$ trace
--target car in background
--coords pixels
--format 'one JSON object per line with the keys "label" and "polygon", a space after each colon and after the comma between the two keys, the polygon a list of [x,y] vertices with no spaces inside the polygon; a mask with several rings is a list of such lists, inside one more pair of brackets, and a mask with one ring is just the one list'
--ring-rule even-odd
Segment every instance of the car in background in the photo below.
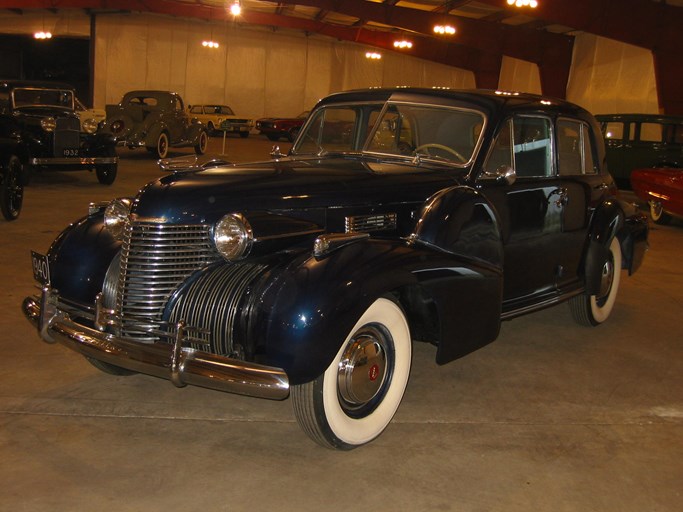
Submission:
{"label": "car in background", "polygon": [[214,135],[220,132],[237,133],[240,137],[244,138],[248,137],[250,132],[254,125],[254,120],[235,115],[233,110],[228,105],[191,105],[188,109],[190,115],[195,117],[205,125],[210,135]]}
{"label": "car in background", "polygon": [[106,113],[104,109],[87,108],[76,96],[75,101],[75,109],[81,124],[81,131],[87,131],[89,126],[95,125],[99,127],[99,123],[106,119]]}
{"label": "car in background", "polygon": [[4,218],[9,221],[16,220],[19,216],[22,207],[24,190],[22,176],[22,164],[19,156],[21,149],[16,141],[4,137],[0,137],[0,210]]}
{"label": "car in background", "polygon": [[648,168],[634,169],[630,177],[633,190],[639,198],[648,203],[651,218],[655,223],[663,225],[668,223],[672,220],[672,216],[683,217],[683,168],[677,167],[663,167],[659,168]]}
{"label": "car in background", "polygon": [[109,134],[98,132],[97,122],[84,123],[83,131],[76,108],[75,94],[72,86],[47,82],[12,80],[0,80],[0,139],[13,142],[16,146],[22,169],[22,183],[27,184],[33,171],[52,170],[94,170],[100,183],[109,184],[114,182],[117,172],[118,161],[114,138]]}
{"label": "car in background", "polygon": [[633,274],[642,263],[648,238],[648,220],[631,204],[620,200],[614,182],[604,166],[604,147],[597,122],[588,112],[571,103],[543,96],[475,91],[399,88],[371,89],[334,94],[318,102],[287,155],[254,163],[232,164],[216,161],[200,164],[166,160],[162,165],[172,173],[154,180],[132,196],[89,207],[88,213],[61,232],[46,254],[32,253],[32,264],[41,295],[26,297],[22,309],[45,341],[61,343],[79,353],[98,368],[115,375],[139,372],[165,378],[177,386],[189,384],[263,398],[291,399],[296,420],[309,437],[326,448],[351,449],[374,440],[387,427],[398,408],[408,384],[414,343],[429,342],[436,364],[446,364],[495,340],[504,321],[566,301],[574,321],[589,328],[607,321],[615,305],[623,270]]}
{"label": "car in background", "polygon": [[308,116],[309,111],[304,111],[294,118],[261,118],[256,121],[256,128],[262,135],[266,135],[269,140],[276,141],[284,136],[289,142],[293,142]]}
{"label": "car in background", "polygon": [[136,90],[125,93],[119,105],[106,105],[106,119],[100,131],[113,135],[116,139],[117,144],[131,149],[145,148],[157,158],[163,159],[168,156],[170,148],[194,147],[195,153],[201,155],[205,153],[208,143],[208,137],[206,127],[196,119],[191,119],[185,108],[183,100],[180,95],[174,92],[155,90]]}
{"label": "car in background", "polygon": [[631,189],[630,174],[634,169],[670,166],[683,166],[683,116],[670,116],[651,114],[612,114],[595,116],[600,124],[605,141],[608,170],[613,176],[620,189]]}

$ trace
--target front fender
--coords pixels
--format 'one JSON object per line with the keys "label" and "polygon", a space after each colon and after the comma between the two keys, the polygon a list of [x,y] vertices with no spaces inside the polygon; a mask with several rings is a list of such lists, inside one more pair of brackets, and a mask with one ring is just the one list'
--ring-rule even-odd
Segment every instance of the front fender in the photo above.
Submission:
{"label": "front fender", "polygon": [[112,260],[119,251],[121,243],[115,240],[104,226],[103,213],[84,217],[72,224],[59,235],[52,244],[48,251],[48,256],[52,287],[58,291],[61,297],[78,303],[92,305],[95,301],[96,296],[102,289],[106,272]]}
{"label": "front fender", "polygon": [[588,239],[588,245],[585,258],[585,283],[586,291],[590,296],[599,293],[603,266],[608,257],[611,240],[616,236],[624,222],[624,214],[615,200],[607,200],[597,208],[592,217]]}
{"label": "front fender", "polygon": [[379,297],[391,295],[402,304],[413,329],[418,300],[408,300],[416,293],[428,307],[435,309],[438,318],[439,346],[436,359],[441,364],[495,339],[498,331],[502,290],[502,274],[494,268],[482,266],[474,261],[418,245],[411,245],[404,242],[367,239],[344,247],[321,259],[315,258],[309,253],[300,255],[287,265],[269,274],[267,281],[262,283],[255,341],[266,355],[266,363],[285,369],[293,384],[308,382],[318,377],[327,368],[362,313]]}
{"label": "front fender", "polygon": [[193,145],[196,145],[198,142],[200,134],[204,131],[206,131],[206,127],[200,122],[191,123],[188,129],[187,134],[187,139],[192,142]]}

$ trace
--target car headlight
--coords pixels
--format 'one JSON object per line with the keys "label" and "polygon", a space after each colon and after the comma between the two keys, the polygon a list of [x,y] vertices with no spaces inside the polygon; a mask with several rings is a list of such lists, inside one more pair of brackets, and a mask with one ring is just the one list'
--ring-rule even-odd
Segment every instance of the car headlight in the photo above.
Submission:
{"label": "car headlight", "polygon": [[92,134],[96,132],[98,128],[98,123],[96,119],[92,118],[88,118],[82,123],[82,127],[83,131],[89,134]]}
{"label": "car headlight", "polygon": [[118,135],[122,133],[124,131],[125,127],[125,123],[121,120],[117,120],[113,122],[112,122],[110,126],[111,131],[114,135]]}
{"label": "car headlight", "polygon": [[245,257],[249,252],[253,242],[253,233],[251,227],[246,219],[241,214],[234,213],[223,216],[216,224],[213,231],[213,240],[217,250],[227,261],[233,261]]}
{"label": "car headlight", "polygon": [[125,227],[127,223],[131,208],[132,200],[128,198],[118,198],[110,202],[105,209],[104,218],[104,223],[106,228],[116,240],[122,240]]}
{"label": "car headlight", "polygon": [[41,123],[40,121],[41,126],[45,131],[50,132],[54,131],[56,127],[56,122],[55,118],[51,117],[48,117],[41,119]]}

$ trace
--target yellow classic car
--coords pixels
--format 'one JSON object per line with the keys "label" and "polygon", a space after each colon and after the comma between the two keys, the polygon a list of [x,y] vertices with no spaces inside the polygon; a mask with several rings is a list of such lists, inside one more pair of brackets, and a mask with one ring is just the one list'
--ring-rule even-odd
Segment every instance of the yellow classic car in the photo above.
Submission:
{"label": "yellow classic car", "polygon": [[244,138],[248,137],[250,131],[254,125],[254,120],[236,116],[230,106],[210,104],[212,105],[190,105],[187,110],[191,116],[195,117],[207,127],[209,134],[214,135],[218,132],[232,132],[237,133]]}

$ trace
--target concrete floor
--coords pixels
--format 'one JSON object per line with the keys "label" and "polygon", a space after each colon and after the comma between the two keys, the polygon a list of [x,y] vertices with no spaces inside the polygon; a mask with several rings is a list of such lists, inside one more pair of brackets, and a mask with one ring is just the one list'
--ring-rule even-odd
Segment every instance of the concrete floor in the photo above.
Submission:
{"label": "concrete floor", "polygon": [[[160,173],[144,150],[122,151],[118,180],[110,187],[99,185],[93,175],[81,172],[40,174],[26,191],[24,210],[16,223],[0,222],[0,348],[4,361],[0,369],[0,510],[14,511],[256,511],[260,510],[307,511],[365,510],[384,511],[635,511],[683,511],[683,341],[680,328],[683,309],[683,222],[651,229],[651,248],[639,273],[623,278],[616,307],[608,323],[592,330],[574,324],[565,305],[505,323],[498,341],[445,367],[435,365],[433,347],[417,344],[408,392],[392,424],[376,442],[351,452],[336,452],[315,446],[298,428],[288,401],[276,402],[247,398],[196,388],[175,389],[169,382],[148,376],[114,377],[100,372],[71,350],[43,343],[19,311],[23,297],[34,292],[29,250],[45,251],[60,229],[86,211],[87,202],[131,194]],[[255,135],[247,139],[227,138],[228,160],[266,159],[271,143]],[[221,139],[212,139],[210,152],[221,153]]]}

